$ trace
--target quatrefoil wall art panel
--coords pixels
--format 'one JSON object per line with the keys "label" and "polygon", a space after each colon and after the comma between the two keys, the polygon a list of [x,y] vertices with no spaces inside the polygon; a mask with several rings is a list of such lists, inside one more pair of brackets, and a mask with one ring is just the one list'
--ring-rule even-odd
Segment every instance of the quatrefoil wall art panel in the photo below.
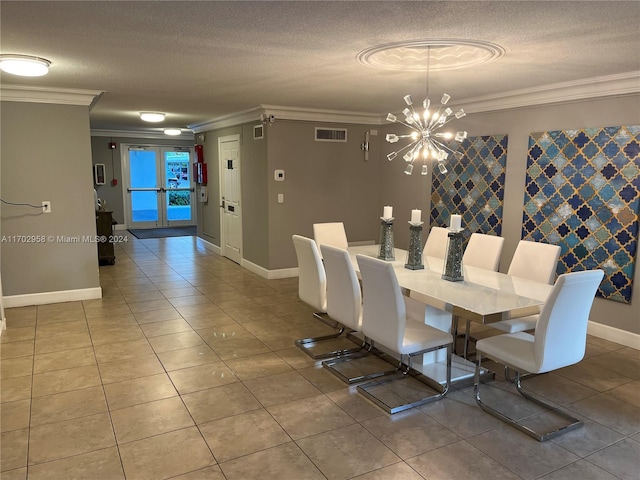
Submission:
{"label": "quatrefoil wall art panel", "polygon": [[599,128],[532,133],[529,138],[522,236],[525,240],[542,241],[562,246],[557,274],[575,271],[600,268],[606,272],[597,296],[630,304],[638,242],[638,216],[640,200],[640,126],[615,126]]}
{"label": "quatrefoil wall art panel", "polygon": [[470,137],[462,142],[456,150],[464,154],[463,160],[448,163],[449,172],[443,175],[434,170],[433,175],[430,221],[432,226],[448,227],[451,214],[460,214],[466,239],[475,232],[500,236],[502,232],[502,221],[504,198],[504,190],[508,135],[497,135]]}

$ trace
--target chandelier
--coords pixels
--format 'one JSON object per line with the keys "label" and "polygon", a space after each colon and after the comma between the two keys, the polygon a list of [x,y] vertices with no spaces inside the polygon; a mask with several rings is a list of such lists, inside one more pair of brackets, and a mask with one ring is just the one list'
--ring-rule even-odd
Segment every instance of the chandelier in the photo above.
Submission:
{"label": "chandelier", "polygon": [[467,138],[467,131],[449,132],[443,132],[439,130],[453,120],[463,118],[466,114],[462,108],[454,114],[452,109],[447,105],[451,97],[444,92],[439,106],[432,114],[429,96],[429,55],[427,55],[427,72],[426,95],[422,103],[422,111],[418,112],[414,106],[412,96],[408,95],[404,96],[404,100],[407,105],[402,112],[404,120],[391,113],[387,115],[386,120],[393,123],[399,123],[413,130],[410,134],[400,135],[392,133],[386,135],[386,141],[393,144],[403,139],[410,139],[408,143],[401,148],[388,154],[387,159],[391,161],[404,152],[403,158],[407,163],[404,174],[412,175],[415,161],[422,159],[421,175],[428,175],[427,160],[436,161],[440,173],[445,175],[448,171],[445,162],[451,154],[458,159],[463,159],[463,154],[452,149],[447,143],[453,141],[460,142]]}

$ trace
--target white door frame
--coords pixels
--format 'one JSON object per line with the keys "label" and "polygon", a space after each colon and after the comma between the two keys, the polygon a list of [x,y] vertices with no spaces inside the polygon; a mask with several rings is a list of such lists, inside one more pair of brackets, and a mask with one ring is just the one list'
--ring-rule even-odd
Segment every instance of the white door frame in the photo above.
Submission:
{"label": "white door frame", "polygon": [[[240,150],[240,134],[234,134],[221,137],[218,138],[218,155],[219,177],[219,187],[220,197],[219,201],[220,211],[220,248],[222,256],[229,257],[227,253],[224,223],[225,208],[224,197],[225,193],[224,188],[224,171],[226,165],[222,153],[222,145],[226,142],[237,141],[238,145],[238,163],[240,166],[240,174],[241,176],[242,168]],[[240,251],[240,261],[243,257],[243,234],[242,227],[243,205],[240,208],[239,221],[240,229],[239,233]],[[238,188],[240,197],[242,192],[242,184],[240,176]]]}

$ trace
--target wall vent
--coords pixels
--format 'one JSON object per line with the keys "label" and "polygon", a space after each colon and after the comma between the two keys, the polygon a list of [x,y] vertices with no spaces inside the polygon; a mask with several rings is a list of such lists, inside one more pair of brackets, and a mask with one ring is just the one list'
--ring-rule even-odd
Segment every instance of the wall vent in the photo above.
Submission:
{"label": "wall vent", "polygon": [[347,142],[347,129],[334,129],[330,128],[316,127],[315,130],[315,141],[336,142]]}

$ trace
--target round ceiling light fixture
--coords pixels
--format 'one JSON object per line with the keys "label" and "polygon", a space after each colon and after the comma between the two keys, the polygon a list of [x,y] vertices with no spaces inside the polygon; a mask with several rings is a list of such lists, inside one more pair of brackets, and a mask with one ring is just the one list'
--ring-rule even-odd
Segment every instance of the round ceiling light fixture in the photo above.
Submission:
{"label": "round ceiling light fixture", "polygon": [[164,134],[171,136],[177,136],[181,135],[181,129],[177,128],[168,128],[164,129]]}
{"label": "round ceiling light fixture", "polygon": [[164,121],[165,117],[165,113],[153,112],[141,112],[140,114],[140,118],[144,121],[154,123],[158,123]]}
{"label": "round ceiling light fixture", "polygon": [[2,54],[0,57],[0,70],[12,74],[21,76],[34,77],[42,76],[47,74],[51,61],[38,57],[26,55]]}
{"label": "round ceiling light fixture", "polygon": [[361,64],[382,70],[411,71],[427,71],[427,62],[431,71],[438,71],[460,69],[497,60],[505,54],[504,48],[492,43],[476,40],[444,39],[431,39],[427,40],[416,40],[388,43],[370,47],[358,53],[356,57]]}

